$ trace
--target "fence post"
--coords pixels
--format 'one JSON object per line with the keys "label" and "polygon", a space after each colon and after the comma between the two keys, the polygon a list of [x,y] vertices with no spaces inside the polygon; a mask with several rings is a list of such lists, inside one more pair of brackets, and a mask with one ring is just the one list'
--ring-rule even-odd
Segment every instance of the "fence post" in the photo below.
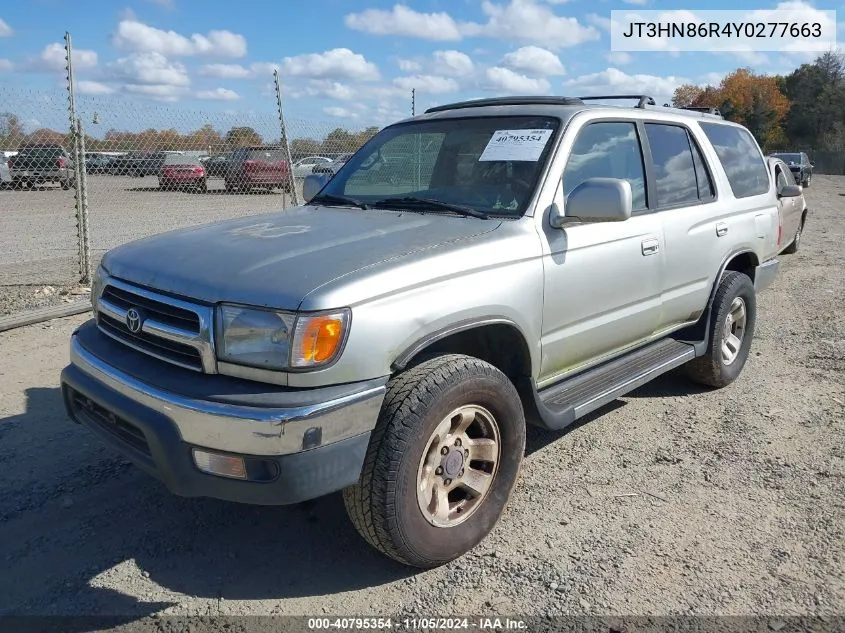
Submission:
{"label": "fence post", "polygon": [[66,76],[68,96],[68,111],[71,137],[73,146],[73,162],[78,242],[78,259],[80,283],[90,285],[91,280],[90,267],[90,249],[88,241],[87,198],[84,186],[86,181],[85,174],[84,138],[81,123],[76,112],[75,101],[71,35],[66,31],[65,36],[66,64]]}
{"label": "fence post", "polygon": [[78,172],[80,178],[76,183],[78,198],[81,203],[78,218],[82,226],[81,234],[82,238],[82,244],[81,251],[83,255],[81,262],[82,274],[81,283],[90,287],[92,280],[91,250],[90,243],[87,185],[87,169],[85,163],[85,143],[84,130],[81,118],[77,118],[78,145],[80,158]]}
{"label": "fence post", "polygon": [[279,75],[278,69],[274,69],[274,75],[275,87],[280,127],[281,141],[284,146],[289,167],[289,183],[293,206],[298,205],[298,196],[296,190],[296,184],[293,172],[293,165],[289,142],[283,113],[283,108]]}

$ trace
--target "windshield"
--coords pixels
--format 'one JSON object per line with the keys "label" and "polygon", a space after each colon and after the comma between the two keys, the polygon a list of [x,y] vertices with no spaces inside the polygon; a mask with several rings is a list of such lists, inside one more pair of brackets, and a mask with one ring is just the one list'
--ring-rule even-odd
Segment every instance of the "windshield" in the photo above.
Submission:
{"label": "windshield", "polygon": [[796,153],[791,153],[787,154],[774,154],[774,156],[782,160],[787,163],[801,163],[801,155]]}
{"label": "windshield", "polygon": [[449,204],[466,206],[493,215],[519,216],[523,213],[530,199],[560,123],[559,119],[548,117],[481,117],[416,121],[388,127],[377,135],[352,157],[322,191],[320,196],[339,196],[376,206],[382,201],[403,198],[427,199]]}

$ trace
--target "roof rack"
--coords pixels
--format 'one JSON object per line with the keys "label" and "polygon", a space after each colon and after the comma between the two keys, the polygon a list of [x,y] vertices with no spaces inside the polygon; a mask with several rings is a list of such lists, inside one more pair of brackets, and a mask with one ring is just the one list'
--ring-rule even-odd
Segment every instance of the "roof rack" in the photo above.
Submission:
{"label": "roof rack", "polygon": [[643,108],[647,105],[656,105],[655,99],[647,95],[608,95],[606,96],[585,96],[577,98],[581,101],[596,100],[626,100],[637,99],[638,101],[636,108]]}
{"label": "roof rack", "polygon": [[506,97],[484,98],[465,101],[442,105],[429,108],[425,111],[425,114],[449,110],[493,106],[524,105],[583,105],[583,101],[577,98],[552,96],[510,96]]}

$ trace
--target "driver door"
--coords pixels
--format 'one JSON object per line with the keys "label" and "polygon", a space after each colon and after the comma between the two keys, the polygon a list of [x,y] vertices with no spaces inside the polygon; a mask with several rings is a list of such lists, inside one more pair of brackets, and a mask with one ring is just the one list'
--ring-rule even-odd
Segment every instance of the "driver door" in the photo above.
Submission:
{"label": "driver door", "polygon": [[604,121],[589,122],[579,130],[563,172],[555,203],[565,211],[565,196],[586,179],[598,177],[622,178],[630,181],[633,192],[633,213],[631,218],[622,222],[573,224],[562,229],[552,228],[547,221],[543,221],[543,237],[546,241],[544,263],[544,294],[540,385],[551,383],[580,369],[584,369],[653,337],[661,322],[661,295],[663,260],[663,235],[659,214],[649,212],[646,194],[643,158],[637,126],[634,122]]}

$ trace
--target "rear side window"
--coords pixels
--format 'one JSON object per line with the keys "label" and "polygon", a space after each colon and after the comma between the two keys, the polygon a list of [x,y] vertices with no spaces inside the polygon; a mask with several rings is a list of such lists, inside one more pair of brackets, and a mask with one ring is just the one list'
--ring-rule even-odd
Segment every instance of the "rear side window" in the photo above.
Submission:
{"label": "rear side window", "polygon": [[698,187],[695,165],[686,130],[682,127],[662,124],[646,124],[645,127],[655,170],[656,192],[656,207],[666,207],[699,202]]}
{"label": "rear side window", "polygon": [[643,210],[647,206],[642,152],[635,124],[626,122],[596,122],[585,126],[580,132],[572,148],[563,176],[564,193],[567,197],[578,185],[590,178],[612,178],[628,180],[631,185],[633,196],[633,210]]}
{"label": "rear side window", "polygon": [[763,194],[768,191],[770,183],[767,168],[757,145],[750,133],[742,128],[715,123],[699,123],[712,144],[723,166],[733,193],[736,198],[743,198]]}

